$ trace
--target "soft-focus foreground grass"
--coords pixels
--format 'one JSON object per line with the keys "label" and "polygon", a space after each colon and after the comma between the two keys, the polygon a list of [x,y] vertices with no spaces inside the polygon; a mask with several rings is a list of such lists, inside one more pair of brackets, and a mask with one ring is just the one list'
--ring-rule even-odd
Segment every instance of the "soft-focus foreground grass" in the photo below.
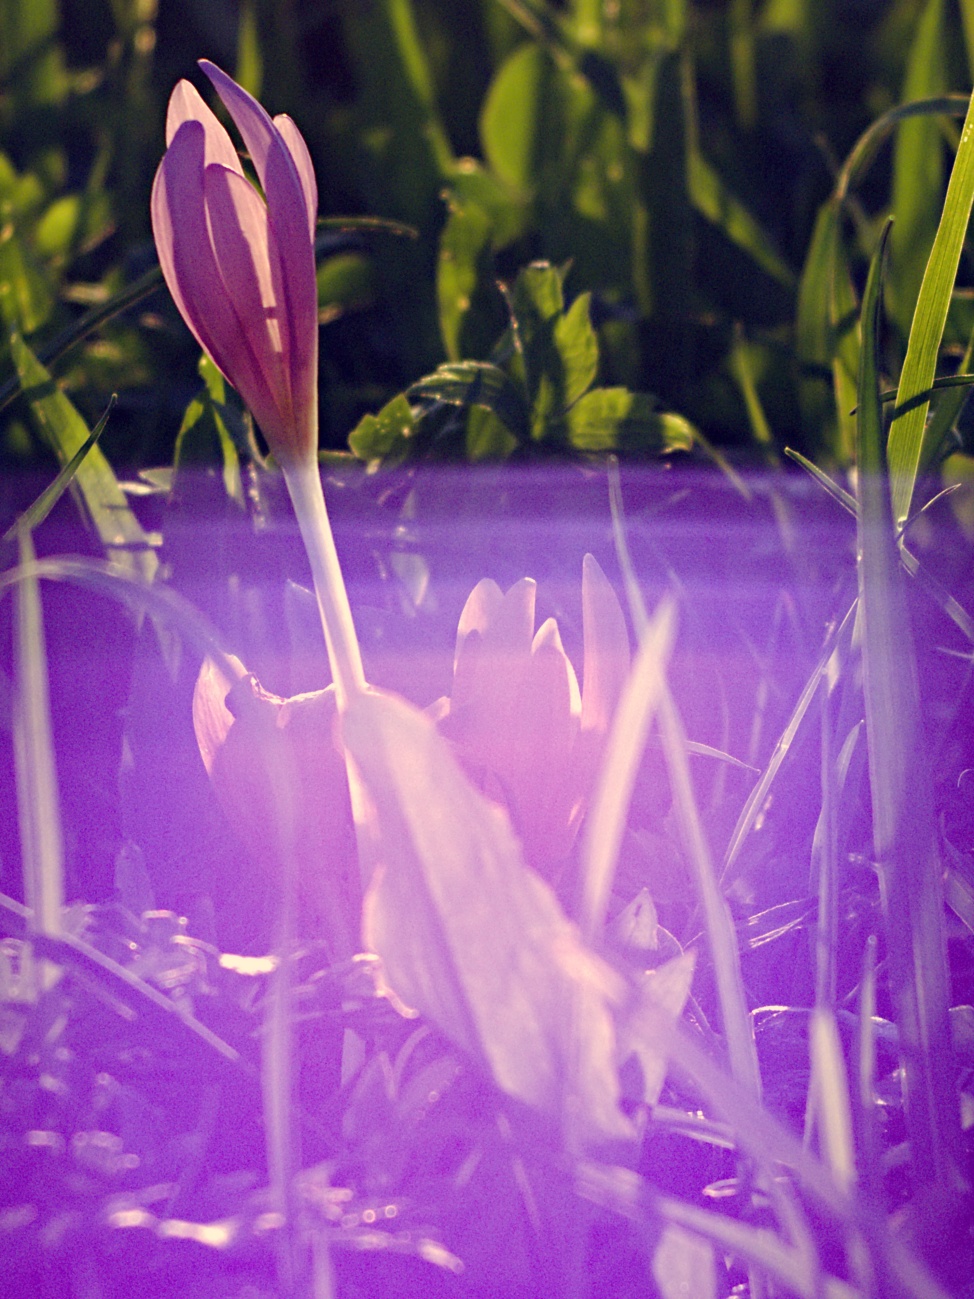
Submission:
{"label": "soft-focus foreground grass", "polygon": [[[623,1252],[644,1293],[869,1296],[971,1293],[971,1008],[959,1000],[974,931],[972,845],[951,819],[972,756],[963,730],[946,725],[926,646],[913,643],[918,602],[932,609],[938,645],[970,659],[974,628],[942,548],[969,543],[970,501],[937,489],[971,477],[963,399],[974,337],[964,249],[974,187],[974,141],[967,115],[974,17],[971,5],[668,4],[415,3],[241,8],[239,24],[214,5],[0,3],[0,307],[3,313],[3,454],[8,467],[58,460],[110,562],[34,558],[51,495],[9,535],[3,589],[15,606],[10,708],[26,907],[4,901],[17,942],[32,929],[35,948],[4,948],[4,1005],[17,1007],[6,1056],[30,1079],[17,1032],[48,1038],[72,1019],[63,974],[162,1022],[175,1013],[158,972],[175,951],[146,933],[108,951],[63,921],[64,871],[38,578],[59,578],[123,597],[169,668],[177,645],[219,656],[224,637],[159,578],[156,537],[111,467],[142,468],[141,490],[166,495],[172,462],[218,467],[230,510],[253,515],[271,478],[246,416],[211,365],[199,362],[154,276],[146,220],[147,186],[161,149],[161,107],[174,79],[211,54],[278,111],[290,111],[312,143],[327,216],[361,213],[379,221],[322,230],[323,425],[328,443],[368,462],[683,453],[776,466],[786,445],[856,524],[856,591],[840,589],[815,664],[775,743],[756,746],[751,787],[709,823],[689,761],[701,757],[668,685],[673,609],[649,617],[628,549],[625,505],[610,467],[617,554],[638,654],[578,865],[583,939],[612,955],[612,910],[647,907],[621,844],[647,738],[665,767],[672,805],[666,833],[693,898],[677,937],[699,953],[687,1015],[643,1006],[643,1072],[667,1057],[671,1081],[641,1112],[639,1153],[592,1149],[575,1136],[570,1086],[558,1124],[535,1121],[499,1099],[501,1048],[488,1037],[456,1064],[459,1012],[429,1015],[448,1047],[438,1055],[413,1039],[396,1054],[374,1027],[356,1083],[309,1117],[293,1102],[292,971],[270,977],[259,1062],[273,1210],[308,1230],[279,1229],[275,1284],[281,1292],[342,1293],[328,1249],[392,1250],[365,1230],[381,1202],[418,1213],[396,1248],[453,1277],[448,1198],[485,1185],[510,1212],[468,1231],[471,1285],[487,1287],[509,1234],[531,1243],[510,1284],[568,1294],[609,1293],[607,1258]],[[803,743],[813,748],[815,830],[803,842],[808,886],[784,900],[738,887],[741,863]],[[788,1070],[754,1051],[761,1016],[742,974],[742,952],[792,933],[810,941],[812,976],[800,1005],[781,978],[780,1017],[801,1024],[802,1067]],[[228,1019],[223,1036],[184,1006],[178,1032],[253,1088],[255,1067]],[[190,1195],[151,1214],[157,1237],[180,1233],[216,1252],[230,1248]],[[297,1210],[298,1127],[333,1153],[316,1202]],[[347,981],[315,1022],[361,1029],[367,995]],[[109,1176],[72,1194],[104,1226],[124,1227]],[[683,1141],[714,1152],[690,1187],[656,1153]],[[474,1005],[477,950],[453,970],[455,1003]],[[260,1238],[256,1208],[227,1209],[236,1242]],[[88,431],[115,390],[120,403],[97,447]],[[418,1176],[409,1161],[424,1140],[441,1152]],[[415,594],[422,555],[394,573]],[[790,506],[783,492],[773,503],[785,539]],[[425,1127],[431,1094],[454,1097]],[[99,1293],[95,1262],[74,1292]],[[39,1116],[30,1133],[57,1132],[57,1117]],[[492,1159],[508,1176],[477,1182]],[[778,1104],[784,1076],[800,1093]],[[447,1139],[470,1157],[451,1164]]]}

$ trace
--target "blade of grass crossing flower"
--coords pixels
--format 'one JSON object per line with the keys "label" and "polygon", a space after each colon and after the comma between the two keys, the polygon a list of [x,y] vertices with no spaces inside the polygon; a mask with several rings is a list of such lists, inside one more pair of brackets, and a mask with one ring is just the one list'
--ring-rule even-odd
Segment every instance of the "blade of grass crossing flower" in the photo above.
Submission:
{"label": "blade of grass crossing flower", "polygon": [[615,714],[600,772],[595,800],[587,818],[582,857],[582,892],[579,923],[586,942],[597,945],[600,939],[638,767],[665,682],[666,667],[672,647],[675,629],[675,612],[672,600],[664,599],[641,639],[640,648]]}
{"label": "blade of grass crossing flower", "polygon": [[[950,178],[944,208],[922,281],[897,394],[898,408],[933,383],[940,346],[974,196],[974,100],[972,96]],[[890,429],[886,453],[891,485],[894,522],[899,529],[908,518],[918,475],[928,468],[936,448],[925,432],[928,403],[922,403],[894,420]]]}
{"label": "blade of grass crossing flower", "polygon": [[[754,1096],[760,1096],[760,1075],[751,1021],[746,1004],[735,929],[720,889],[697,808],[689,768],[687,741],[681,718],[664,678],[661,682],[658,704],[662,745],[666,759],[678,821],[707,928],[732,1073]],[[629,552],[625,532],[618,462],[609,463],[610,504],[616,550],[628,598],[633,625],[641,646],[647,642],[651,629]]]}
{"label": "blade of grass crossing flower", "polygon": [[19,530],[33,530],[43,522],[74,478],[84,458],[97,443],[106,426],[118,395],[113,394],[107,408],[89,437],[58,474],[55,479],[14,523],[2,537],[5,542],[13,539]]}
{"label": "blade of grass crossing flower", "polygon": [[[13,731],[18,814],[25,899],[31,911],[31,930],[55,938],[61,933],[61,914],[64,902],[63,853],[55,757],[50,715],[46,650],[39,582],[36,576],[22,581],[17,593],[16,614]],[[20,563],[31,564],[35,558],[31,534],[25,528],[19,533]],[[49,962],[41,966],[41,985],[50,987],[56,977],[56,968]]]}
{"label": "blade of grass crossing flower", "polygon": [[960,1132],[951,1058],[942,876],[919,702],[915,655],[891,516],[887,477],[883,471],[883,428],[878,363],[883,268],[889,224],[870,268],[863,304],[858,404],[858,564],[865,707],[875,853],[880,872],[886,923],[891,992],[900,1039],[906,1119],[916,1184],[949,1196],[965,1183],[956,1158]]}

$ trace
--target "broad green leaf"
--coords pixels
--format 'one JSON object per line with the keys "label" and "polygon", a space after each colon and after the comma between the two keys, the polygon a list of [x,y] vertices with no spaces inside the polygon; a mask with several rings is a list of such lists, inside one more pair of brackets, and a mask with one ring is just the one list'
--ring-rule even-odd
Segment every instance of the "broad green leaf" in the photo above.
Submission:
{"label": "broad green leaf", "polygon": [[[107,460],[99,447],[93,447],[78,467],[73,483],[86,515],[106,550],[118,563],[150,581],[158,568],[158,560],[149,538],[132,512]],[[89,432],[82,417],[66,395],[57,388],[49,373],[40,363],[15,330],[10,342],[12,356],[35,424],[62,464],[67,464],[89,439]]]}
{"label": "broad green leaf", "polygon": [[622,388],[597,388],[585,393],[565,415],[565,425],[567,440],[571,446],[580,451],[622,450],[639,454],[655,454],[691,450],[696,436],[693,426],[683,417],[671,412],[659,411],[652,397]]}
{"label": "broad green leaf", "polygon": [[[931,115],[905,120],[899,127],[894,146],[892,211],[894,222],[891,244],[892,273],[888,283],[893,316],[903,336],[908,336],[916,300],[929,251],[936,233],[942,192],[943,164],[943,144],[938,122]],[[944,0],[926,0],[910,49],[902,98],[906,102],[937,97],[946,91]]]}
{"label": "broad green leaf", "polygon": [[875,857],[881,868],[891,989],[901,1045],[906,1125],[911,1143],[913,1176],[928,1194],[952,1195],[961,1175],[957,1166],[958,1118],[951,1068],[942,869],[938,851],[932,792],[918,692],[916,657],[897,550],[883,447],[883,423],[879,383],[879,337],[883,263],[889,225],[871,265],[864,296],[857,411],[858,568],[865,709]]}
{"label": "broad green leaf", "polygon": [[501,248],[513,242],[524,234],[529,215],[529,207],[494,173],[473,158],[459,158],[451,172],[449,183],[449,192],[452,199],[462,207],[474,205],[489,216],[495,246]]}
{"label": "broad green leaf", "polygon": [[492,410],[503,422],[519,441],[527,441],[529,425],[528,410],[522,393],[515,383],[499,368],[488,363],[467,361],[442,366],[410,387],[407,394],[413,400],[435,400],[457,405],[479,405]]}
{"label": "broad green leaf", "polygon": [[0,315],[7,327],[21,329],[27,333],[34,333],[44,325],[52,313],[55,300],[53,290],[48,278],[11,222],[0,222]]}
{"label": "broad green leaf", "polygon": [[546,107],[550,105],[558,71],[543,49],[531,41],[518,47],[500,69],[490,87],[481,114],[481,135],[485,157],[495,173],[519,195],[529,195],[536,189],[544,159],[543,145]]}
{"label": "broad green leaf", "polygon": [[[239,506],[244,506],[244,494],[240,471],[238,443],[243,443],[245,436],[240,415],[228,402],[227,385],[222,375],[207,355],[202,354],[199,365],[199,372],[205,383],[205,390],[191,401],[185,412],[176,440],[173,456],[173,467],[177,472],[186,465],[209,465],[217,461],[221,464],[224,486],[228,497]],[[236,439],[231,430],[237,433]]]}
{"label": "broad green leaf", "polygon": [[599,355],[598,339],[590,321],[591,294],[585,293],[575,299],[568,311],[558,318],[554,327],[554,345],[561,363],[561,382],[559,386],[558,397],[562,409],[572,406],[594,383],[598,371]]}
{"label": "broad green leaf", "polygon": [[405,396],[401,394],[394,398],[375,415],[365,415],[348,437],[349,447],[358,458],[366,461],[387,460],[398,462],[409,453],[409,441],[415,430],[413,412]]}
{"label": "broad green leaf", "polygon": [[433,723],[421,711],[394,697],[375,693],[352,698],[343,721],[343,736],[372,801],[379,864],[365,900],[365,942],[382,958],[385,980],[400,1001],[428,1017],[451,1041],[485,1066],[501,1089],[556,1119],[569,1142],[629,1138],[633,1130],[620,1109],[612,1007],[624,992],[620,978],[583,944],[548,885],[526,866],[506,815],[472,788]]}
{"label": "broad green leaf", "polygon": [[112,230],[111,200],[105,192],[90,194],[67,194],[56,199],[41,216],[33,232],[33,243],[38,254],[45,259],[64,259],[81,247],[88,248],[99,242]]}
{"label": "broad green leaf", "polygon": [[[944,209],[923,278],[909,336],[909,342],[897,392],[897,407],[901,407],[918,393],[930,387],[935,377],[938,353],[974,198],[974,100],[972,96],[949,182]],[[894,520],[899,529],[909,516],[917,475],[927,469],[935,449],[924,433],[927,410],[926,402],[894,420],[890,429],[886,455],[891,484]]]}
{"label": "broad green leaf", "polygon": [[505,460],[516,448],[518,443],[513,434],[491,409],[479,406],[471,406],[467,413],[466,440],[466,458],[473,463],[488,461]]}
{"label": "broad green leaf", "polygon": [[470,312],[477,290],[489,276],[491,267],[490,248],[492,231],[490,217],[482,208],[472,203],[463,204],[451,197],[449,201],[449,216],[440,238],[437,278],[437,292],[441,331],[447,356],[452,361],[457,362],[470,353],[462,346],[461,339],[464,324]]}

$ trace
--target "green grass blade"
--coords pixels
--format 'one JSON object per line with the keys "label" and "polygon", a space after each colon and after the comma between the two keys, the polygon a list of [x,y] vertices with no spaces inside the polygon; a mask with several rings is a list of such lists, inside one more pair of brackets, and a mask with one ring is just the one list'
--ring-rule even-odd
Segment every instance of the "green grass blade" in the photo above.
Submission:
{"label": "green grass blade", "polygon": [[[121,564],[150,581],[158,568],[158,560],[148,537],[133,513],[108,461],[98,447],[92,447],[78,464],[72,481],[88,518],[107,552]],[[10,343],[12,355],[34,420],[43,436],[62,463],[67,465],[89,440],[90,434],[82,417],[66,395],[58,389],[46,368],[40,363],[18,333],[13,330]]]}
{"label": "green grass blade", "polygon": [[939,1196],[952,1196],[963,1183],[956,1151],[960,1136],[951,1059],[943,888],[918,692],[916,662],[890,507],[888,480],[883,470],[883,426],[878,357],[883,264],[889,232],[888,224],[870,269],[863,304],[858,404],[858,565],[865,706],[875,854],[881,872],[885,909],[891,990],[900,1038],[906,1119],[916,1183]]}
{"label": "green grass blade", "polygon": [[[937,229],[943,177],[943,140],[937,120],[931,116],[906,120],[901,125],[894,144],[892,213],[895,221],[891,238],[892,273],[887,284],[892,312],[903,337],[907,337],[927,257]],[[909,53],[902,99],[907,102],[937,97],[947,89],[944,57],[944,0],[928,0],[918,22]]]}
{"label": "green grass blade", "polygon": [[832,656],[851,624],[856,607],[854,602],[841,621],[830,630],[816,665],[805,684],[788,721],[777,741],[772,755],[743,807],[728,843],[721,874],[722,880],[728,880],[745,840],[753,827],[818,689],[828,669]]}
{"label": "green grass blade", "polygon": [[[30,910],[32,931],[55,938],[61,933],[64,898],[63,852],[55,756],[51,725],[45,638],[38,578],[28,577],[19,586],[16,604],[13,728],[17,799],[25,899]],[[32,564],[35,558],[30,531],[22,530],[19,537],[21,564]],[[41,980],[49,986],[54,977],[53,965],[43,970]]]}
{"label": "green grass blade", "polygon": [[838,202],[843,202],[851,191],[858,185],[873,162],[881,146],[898,125],[913,118],[926,116],[931,114],[964,117],[968,111],[969,97],[965,95],[950,94],[898,106],[889,110],[873,122],[859,138],[843,164],[836,181],[834,196]]}
{"label": "green grass blade", "polygon": [[107,408],[89,437],[58,474],[54,481],[43,491],[33,503],[11,526],[1,539],[5,542],[12,540],[19,530],[33,530],[43,522],[74,478],[84,458],[97,443],[106,426],[117,399],[117,394],[113,394]]}
{"label": "green grass blade", "polygon": [[[705,921],[714,967],[731,1071],[740,1084],[755,1096],[760,1096],[760,1076],[751,1020],[747,1009],[736,934],[731,915],[721,892],[695,799],[689,767],[687,740],[676,705],[664,678],[660,681],[658,704],[662,745],[667,763],[677,819]],[[611,508],[615,546],[624,581],[634,628],[641,646],[648,644],[652,629],[631,560],[625,533],[617,462],[609,466]]]}
{"label": "green grass blade", "polygon": [[595,946],[599,943],[637,771],[665,682],[665,673],[675,633],[675,610],[671,600],[664,599],[641,639],[640,648],[616,711],[600,773],[594,803],[586,819],[585,837],[582,851],[580,925],[585,941]]}
{"label": "green grass blade", "polygon": [[[74,347],[114,317],[129,309],[149,296],[164,284],[161,269],[156,266],[104,303],[93,308],[36,353],[42,365],[51,366],[55,364]],[[17,375],[0,386],[0,412],[4,409],[21,389],[21,377]]]}
{"label": "green grass blade", "polygon": [[[897,406],[901,407],[913,397],[931,386],[935,378],[937,358],[974,197],[974,100],[972,96],[949,182],[944,209],[922,281],[897,394]],[[923,403],[893,421],[890,429],[886,457],[891,482],[894,522],[900,528],[909,515],[917,476],[926,469],[935,450],[925,432],[927,403]]]}

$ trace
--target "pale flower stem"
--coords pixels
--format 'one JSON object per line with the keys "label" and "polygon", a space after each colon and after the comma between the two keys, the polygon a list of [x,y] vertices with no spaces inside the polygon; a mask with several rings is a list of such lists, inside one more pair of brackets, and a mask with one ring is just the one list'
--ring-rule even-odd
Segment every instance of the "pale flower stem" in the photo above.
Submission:
{"label": "pale flower stem", "polygon": [[317,462],[312,461],[286,466],[283,471],[310,563],[340,712],[344,712],[352,696],[363,691],[366,685],[361,656],[344,581],[327,512]]}
{"label": "pale flower stem", "polygon": [[[311,567],[336,695],[339,714],[343,714],[353,697],[365,691],[367,686],[351,610],[328,516],[317,461],[287,466],[283,471]],[[368,798],[356,766],[346,750],[346,766],[363,892],[370,882],[375,863],[375,848],[370,826]]]}

